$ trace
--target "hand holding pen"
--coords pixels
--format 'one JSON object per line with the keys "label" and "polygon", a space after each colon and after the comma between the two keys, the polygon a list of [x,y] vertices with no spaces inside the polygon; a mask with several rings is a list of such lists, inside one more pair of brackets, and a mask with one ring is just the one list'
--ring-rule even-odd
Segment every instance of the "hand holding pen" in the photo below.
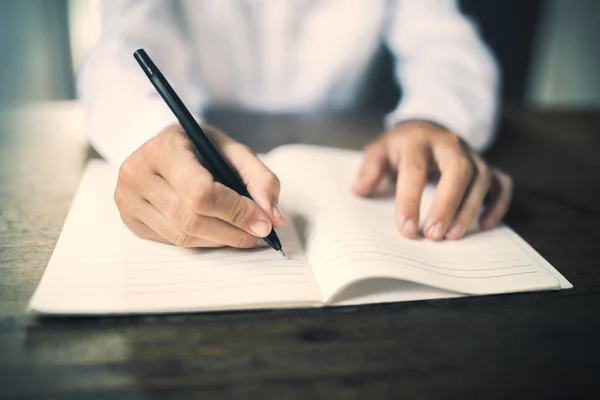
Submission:
{"label": "hand holding pen", "polygon": [[[199,148],[198,151],[203,158],[203,165],[199,162],[194,149],[196,145],[188,132],[190,123],[187,119],[188,128],[177,123],[165,129],[131,154],[122,164],[115,194],[115,199],[123,220],[130,230],[141,237],[186,247],[211,247],[230,246],[244,248],[269,245],[279,251],[283,250],[273,229],[283,225],[284,218],[277,205],[279,193],[279,180],[247,147],[232,140],[215,128],[205,125],[203,130],[193,122],[219,153],[206,156],[207,148]],[[223,165],[214,165],[216,156],[222,156],[223,161],[231,166],[231,171],[225,171]],[[231,183],[232,178],[239,176],[239,183]],[[237,192],[242,189],[247,190],[246,194]],[[233,189],[227,185],[238,185]],[[188,114],[183,112],[178,117]]]}

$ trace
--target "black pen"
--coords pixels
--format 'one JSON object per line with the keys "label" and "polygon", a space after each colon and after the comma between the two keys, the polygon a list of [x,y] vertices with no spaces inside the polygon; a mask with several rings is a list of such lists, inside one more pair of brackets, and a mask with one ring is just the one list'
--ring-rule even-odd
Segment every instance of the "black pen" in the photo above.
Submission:
{"label": "black pen", "polygon": [[[134,57],[137,61],[155,88],[174,114],[190,139],[193,143],[205,166],[211,173],[215,180],[230,188],[239,194],[252,199],[245,186],[238,176],[231,168],[218,151],[196,121],[175,92],[167,80],[148,55],[142,48],[134,52]],[[274,249],[279,252],[286,258],[287,258],[275,231],[272,229],[268,236],[263,239]]]}

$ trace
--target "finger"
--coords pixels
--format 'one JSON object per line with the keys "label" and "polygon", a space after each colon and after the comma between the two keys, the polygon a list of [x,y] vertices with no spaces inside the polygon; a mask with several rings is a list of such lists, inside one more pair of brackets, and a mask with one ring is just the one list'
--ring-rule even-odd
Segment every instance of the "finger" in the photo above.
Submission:
{"label": "finger", "polygon": [[253,199],[269,216],[273,218],[273,225],[278,228],[284,224],[284,217],[278,205],[281,186],[280,182],[276,175],[258,158],[252,150],[245,146],[233,141],[222,143],[222,154],[238,172],[242,180]]}
{"label": "finger", "polygon": [[396,189],[396,200],[397,220],[400,231],[406,236],[410,238],[416,237],[418,233],[420,204],[423,191],[427,182],[429,158],[429,156],[426,146],[422,143],[409,143],[400,149],[399,166]]}
{"label": "finger", "polygon": [[257,242],[257,237],[246,232],[217,218],[199,215],[187,208],[172,187],[161,176],[155,175],[151,178],[151,183],[145,185],[145,189],[141,194],[150,203],[173,225],[182,232],[188,235],[199,238],[218,244],[241,248],[254,248]]}
{"label": "finger", "polygon": [[213,183],[212,198],[208,198],[206,194],[198,200],[197,204],[199,209],[204,211],[204,215],[215,217],[231,224],[257,237],[262,238],[266,237],[272,230],[272,225],[270,217],[252,200],[244,196],[240,196],[235,192],[227,187],[219,183]]}
{"label": "finger", "polygon": [[155,169],[157,174],[163,177],[181,198],[186,207],[197,214],[218,218],[260,238],[266,237],[271,231],[272,227],[271,218],[252,200],[235,192],[220,183],[214,181],[212,175],[200,164],[191,150],[189,140],[179,133],[173,133],[164,142],[162,152],[156,152]]}
{"label": "finger", "polygon": [[133,219],[130,214],[122,220],[132,232],[137,235],[144,238],[155,240],[176,245],[180,247],[221,247],[221,244],[215,243],[186,234],[173,226],[164,216],[149,203],[140,199],[136,207],[137,213]]}
{"label": "finger", "polygon": [[474,157],[474,162],[477,169],[477,173],[475,179],[469,188],[464,201],[461,205],[454,220],[447,233],[446,238],[455,240],[460,239],[471,225],[477,216],[480,210],[485,197],[490,187],[491,181],[491,172],[483,160],[478,157]]}
{"label": "finger", "polygon": [[380,140],[370,145],[365,149],[363,162],[360,169],[358,178],[353,187],[353,191],[360,196],[368,196],[372,194],[384,176],[387,169],[387,157],[385,147],[383,141]]}
{"label": "finger", "polygon": [[512,199],[513,191],[513,182],[511,177],[497,170],[492,174],[492,190],[490,190],[490,201],[480,217],[480,227],[486,230],[491,229],[498,225],[504,217],[508,210]]}
{"label": "finger", "polygon": [[143,187],[149,174],[147,168],[139,168],[140,162],[136,157],[130,156],[122,164],[119,170],[119,175],[114,194],[114,201],[117,206],[122,220],[127,227],[136,235],[143,238],[171,244],[169,241],[151,229],[146,225],[132,215],[137,211],[137,207],[143,200],[138,193],[140,185]]}
{"label": "finger", "polygon": [[439,149],[434,149],[434,156],[438,165],[441,175],[436,191],[434,203],[430,212],[427,222],[424,227],[423,232],[426,237],[432,240],[441,240],[444,236],[457,211],[472,180],[475,171],[471,159],[461,150],[446,147]]}

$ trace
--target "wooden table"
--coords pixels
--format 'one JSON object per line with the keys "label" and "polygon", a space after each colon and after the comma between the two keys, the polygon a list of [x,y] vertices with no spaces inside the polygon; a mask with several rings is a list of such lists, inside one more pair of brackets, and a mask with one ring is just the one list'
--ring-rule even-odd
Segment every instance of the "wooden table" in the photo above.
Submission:
{"label": "wooden table", "polygon": [[[41,319],[27,313],[26,306],[50,257],[84,166],[92,154],[83,136],[81,111],[76,103],[43,104],[16,112],[0,114],[0,395],[161,397],[176,394],[199,398],[227,397],[292,399],[321,398],[507,398],[512,397],[543,398],[589,394],[590,398],[600,398],[600,209],[600,112],[553,112],[510,110],[505,113],[499,141],[487,157],[516,177],[516,198],[507,222],[574,284],[573,290],[312,310],[237,312],[163,316],[63,319]],[[208,117],[235,137],[261,151],[287,142],[306,142],[358,148],[379,132],[380,114],[299,117],[289,116],[267,117],[218,111]]]}

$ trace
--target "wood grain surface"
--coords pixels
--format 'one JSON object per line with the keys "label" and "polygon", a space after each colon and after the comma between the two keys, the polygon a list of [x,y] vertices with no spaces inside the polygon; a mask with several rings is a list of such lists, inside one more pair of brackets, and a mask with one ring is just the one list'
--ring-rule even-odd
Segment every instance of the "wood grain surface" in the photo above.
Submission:
{"label": "wood grain surface", "polygon": [[[600,111],[538,111],[514,109],[505,111],[497,143],[485,157],[514,176],[517,190],[508,223],[576,286],[563,292],[532,293],[312,310],[231,312],[162,316],[91,318],[39,318],[27,312],[27,304],[51,255],[86,161],[95,156],[85,140],[80,107],[75,103],[40,104],[0,113],[0,396],[115,398],[273,398],[277,399],[436,398],[599,398],[600,366]],[[380,132],[381,114],[286,116],[269,117],[215,109],[207,119],[261,153],[281,144],[299,142],[359,148]]]}

